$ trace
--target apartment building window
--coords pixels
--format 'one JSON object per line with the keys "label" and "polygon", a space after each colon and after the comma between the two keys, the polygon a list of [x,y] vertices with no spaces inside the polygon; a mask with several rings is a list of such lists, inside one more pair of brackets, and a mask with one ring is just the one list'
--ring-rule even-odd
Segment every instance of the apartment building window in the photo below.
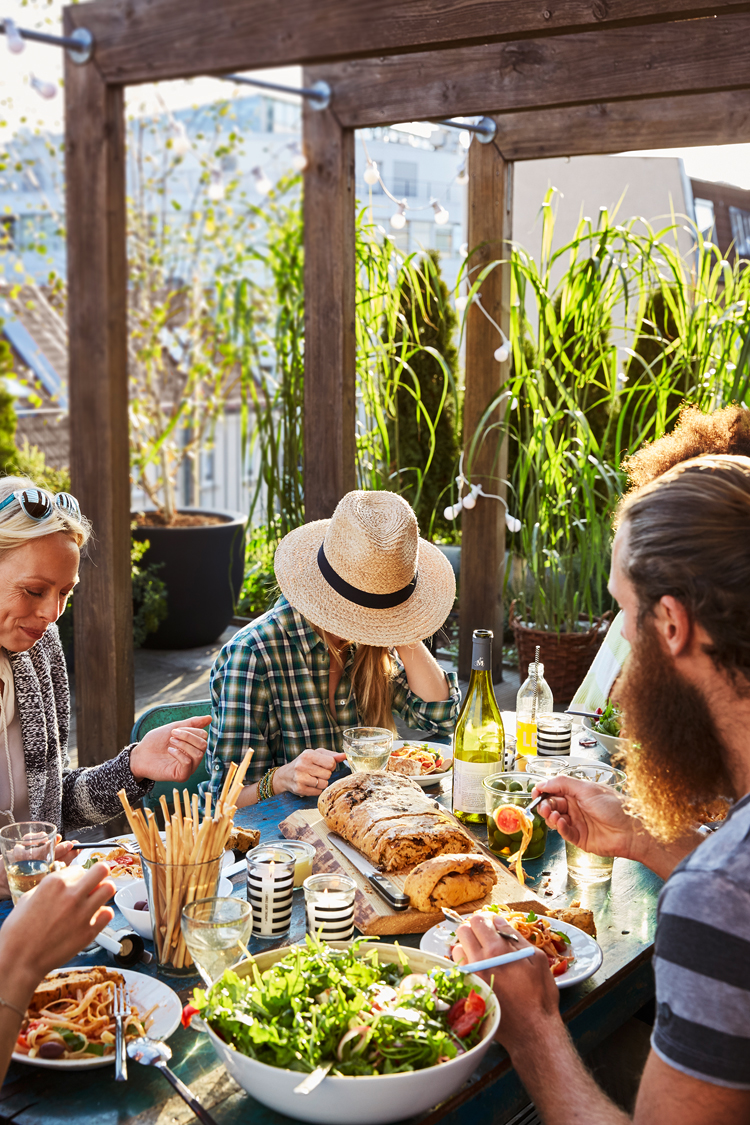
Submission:
{"label": "apartment building window", "polygon": [[730,205],[729,212],[732,235],[736,254],[743,258],[750,258],[750,212]]}
{"label": "apartment building window", "polygon": [[435,244],[437,249],[442,252],[448,254],[452,253],[453,247],[453,225],[447,225],[445,226],[436,226],[435,231]]}
{"label": "apartment building window", "polygon": [[16,249],[16,235],[17,217],[12,215],[0,215],[0,251],[6,251]]}
{"label": "apartment building window", "polygon": [[410,235],[410,248],[414,250],[417,249],[427,249],[431,247],[433,234],[435,227],[434,222],[414,221],[409,223]]}
{"label": "apartment building window", "polygon": [[413,197],[418,195],[418,166],[416,162],[400,161],[395,161],[393,168],[394,177],[392,191],[398,198],[407,197]]}
{"label": "apartment building window", "polygon": [[398,249],[404,253],[408,253],[409,249],[409,229],[412,224],[408,221],[406,225],[402,230],[390,230],[388,233],[390,240],[395,246]]}
{"label": "apartment building window", "polygon": [[715,222],[714,204],[712,200],[698,198],[694,198],[695,221],[699,231],[705,237],[709,237],[713,230]]}

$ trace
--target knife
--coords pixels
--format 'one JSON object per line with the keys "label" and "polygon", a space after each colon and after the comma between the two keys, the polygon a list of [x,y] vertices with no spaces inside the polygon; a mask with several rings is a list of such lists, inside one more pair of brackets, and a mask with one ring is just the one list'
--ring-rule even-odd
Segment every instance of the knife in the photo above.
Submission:
{"label": "knife", "polygon": [[396,911],[406,910],[410,904],[409,896],[399,890],[388,878],[381,873],[359,852],[336,834],[328,833],[328,839],[349,861],[358,871],[367,877],[374,890]]}

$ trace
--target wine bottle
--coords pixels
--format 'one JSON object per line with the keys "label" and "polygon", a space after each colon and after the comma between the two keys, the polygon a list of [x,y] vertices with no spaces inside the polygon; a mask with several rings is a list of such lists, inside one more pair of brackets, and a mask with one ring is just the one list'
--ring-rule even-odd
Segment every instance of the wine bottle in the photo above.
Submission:
{"label": "wine bottle", "polygon": [[473,634],[472,667],[467,694],[458,717],[453,743],[453,812],[461,821],[479,824],[487,822],[483,781],[488,775],[503,770],[504,728],[493,688],[491,652],[493,633],[488,630],[475,630]]}

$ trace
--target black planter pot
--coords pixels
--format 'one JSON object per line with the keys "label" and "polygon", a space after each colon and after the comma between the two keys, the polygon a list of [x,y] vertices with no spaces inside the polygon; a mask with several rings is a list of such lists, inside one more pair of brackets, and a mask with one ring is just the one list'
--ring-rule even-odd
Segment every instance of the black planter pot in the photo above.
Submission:
{"label": "black planter pot", "polygon": [[244,576],[244,529],[246,517],[240,513],[186,508],[185,513],[221,517],[223,523],[181,527],[138,527],[132,532],[135,539],[149,541],[150,547],[143,556],[142,565],[163,563],[158,575],[167,586],[168,616],[146,640],[145,647],[159,649],[183,649],[214,643],[231,620]]}

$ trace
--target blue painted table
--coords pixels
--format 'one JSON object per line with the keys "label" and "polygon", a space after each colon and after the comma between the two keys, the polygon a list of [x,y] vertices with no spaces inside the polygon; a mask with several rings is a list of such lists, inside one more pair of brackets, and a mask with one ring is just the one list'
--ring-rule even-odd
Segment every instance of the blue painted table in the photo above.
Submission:
{"label": "blue painted table", "polygon": [[[556,833],[550,833],[544,859],[524,865],[532,878],[551,871],[549,905],[562,906],[578,899],[594,911],[604,958],[601,970],[586,983],[561,991],[561,1008],[579,1050],[584,1055],[630,1018],[654,995],[651,959],[660,879],[637,863],[616,859],[612,881],[585,890],[568,881],[563,842]],[[0,1095],[0,1115],[20,1125],[75,1125],[93,1121],[98,1125],[167,1125],[193,1125],[194,1115],[155,1071],[130,1063],[128,1084],[114,1084],[114,1067],[73,1074],[12,1064]],[[170,1041],[175,1072],[192,1088],[221,1125],[238,1125],[252,1119],[255,1125],[290,1125],[292,1120],[262,1106],[234,1084],[216,1058],[206,1036],[179,1028]],[[469,1084],[448,1102],[412,1121],[412,1125],[462,1125],[480,1120],[485,1125],[502,1125],[529,1101],[503,1050],[494,1043]],[[262,842],[279,837],[278,823],[295,810],[314,803],[284,795],[237,813],[236,822],[241,825],[260,829]],[[302,939],[305,929],[303,893],[296,892],[290,940]],[[107,957],[101,952],[80,955],[76,964],[101,963]],[[194,981],[177,983],[164,977],[186,999]],[[417,946],[421,935],[407,935],[399,939],[404,945]],[[268,943],[255,941],[249,945],[252,953],[270,948]],[[244,895],[244,877],[238,877],[235,893]],[[124,925],[124,919],[115,917],[114,928]]]}

